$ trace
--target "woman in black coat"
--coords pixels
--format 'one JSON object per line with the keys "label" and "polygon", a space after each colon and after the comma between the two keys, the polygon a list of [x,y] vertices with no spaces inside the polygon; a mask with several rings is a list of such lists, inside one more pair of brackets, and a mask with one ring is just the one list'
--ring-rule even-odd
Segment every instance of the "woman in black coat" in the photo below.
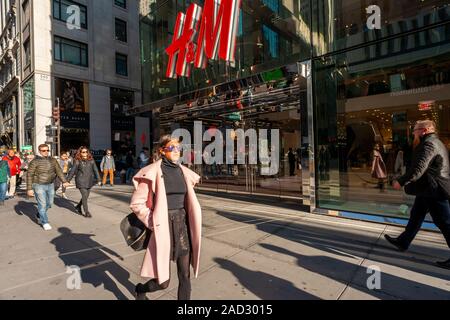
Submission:
{"label": "woman in black coat", "polygon": [[85,213],[85,217],[90,218],[92,217],[89,211],[88,206],[88,199],[90,192],[90,190],[95,184],[94,178],[98,180],[97,184],[101,184],[99,171],[95,162],[88,148],[83,146],[79,148],[76,154],[74,166],[72,168],[67,179],[70,182],[73,177],[75,176],[76,187],[79,189],[82,196],[82,198],[76,207],[77,211],[82,215],[81,205],[83,208]]}

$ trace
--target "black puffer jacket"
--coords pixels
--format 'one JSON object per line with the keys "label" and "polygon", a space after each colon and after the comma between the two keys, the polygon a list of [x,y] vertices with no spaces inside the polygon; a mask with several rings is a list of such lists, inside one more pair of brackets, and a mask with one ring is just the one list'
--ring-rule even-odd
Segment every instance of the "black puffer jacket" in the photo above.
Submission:
{"label": "black puffer jacket", "polygon": [[32,190],[32,184],[49,184],[53,183],[57,175],[63,183],[66,182],[65,176],[62,171],[61,168],[56,159],[50,157],[46,157],[36,156],[30,163],[28,167],[27,174],[27,190]]}
{"label": "black puffer jacket", "polygon": [[76,187],[79,189],[90,189],[95,183],[94,179],[100,180],[100,177],[98,169],[94,160],[82,160],[80,161],[75,161],[74,165],[71,170],[68,176],[67,180],[70,181],[75,176]]}
{"label": "black puffer jacket", "polygon": [[405,186],[405,190],[408,194],[435,197],[450,197],[450,173],[449,154],[445,145],[441,142],[436,134],[428,134],[422,138],[420,143],[415,149],[411,165],[405,174],[397,180],[401,185]]}

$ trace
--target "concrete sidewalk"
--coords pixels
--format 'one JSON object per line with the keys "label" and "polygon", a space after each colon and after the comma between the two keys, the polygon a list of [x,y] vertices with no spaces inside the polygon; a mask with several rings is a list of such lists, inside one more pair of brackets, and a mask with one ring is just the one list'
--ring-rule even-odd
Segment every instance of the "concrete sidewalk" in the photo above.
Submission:
{"label": "concrete sidewalk", "polygon": [[[450,271],[433,266],[434,261],[448,258],[450,253],[442,236],[438,233],[421,232],[407,253],[396,252],[384,239],[383,234],[398,235],[402,229],[397,227],[307,214],[290,205],[279,207],[279,203],[259,203],[248,201],[241,197],[221,197],[199,194],[203,210],[203,241],[200,273],[198,279],[192,279],[192,299],[443,299],[450,299]],[[6,206],[0,208],[0,299],[133,299],[134,284],[144,281],[138,276],[144,252],[134,252],[125,245],[119,229],[120,220],[129,212],[128,205],[132,190],[130,186],[117,186],[113,188],[95,187],[90,200],[91,220],[75,214],[73,206],[81,197],[76,189],[68,190],[69,201],[57,197],[49,215],[53,230],[45,233],[35,222],[36,207],[34,203],[21,197],[7,201]],[[178,282],[174,263],[171,284],[167,290],[149,294],[149,299],[176,299]],[[381,290],[368,290],[367,285],[369,265],[381,269]],[[81,289],[68,290],[73,286],[75,277],[67,270],[67,266],[80,266],[82,280]]]}

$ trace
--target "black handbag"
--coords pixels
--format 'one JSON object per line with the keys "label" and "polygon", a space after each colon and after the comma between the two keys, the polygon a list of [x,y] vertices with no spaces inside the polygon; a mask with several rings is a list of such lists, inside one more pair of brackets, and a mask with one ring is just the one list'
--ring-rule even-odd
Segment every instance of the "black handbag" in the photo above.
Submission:
{"label": "black handbag", "polygon": [[144,250],[147,248],[150,238],[151,234],[151,230],[148,229],[137,217],[134,213],[131,213],[122,220],[120,225],[120,229],[123,235],[128,246],[130,246],[133,250],[138,251]]}

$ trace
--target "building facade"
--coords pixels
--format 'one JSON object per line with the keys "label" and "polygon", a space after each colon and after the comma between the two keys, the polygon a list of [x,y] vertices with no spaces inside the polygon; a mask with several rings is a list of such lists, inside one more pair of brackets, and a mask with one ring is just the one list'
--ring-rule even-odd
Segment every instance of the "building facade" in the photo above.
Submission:
{"label": "building facade", "polygon": [[[148,14],[141,17],[141,55],[144,104],[133,109],[130,114],[153,112],[153,143],[163,134],[182,128],[194,133],[195,125],[199,122],[203,131],[218,132],[235,142],[238,129],[277,132],[262,142],[270,147],[275,138],[279,148],[269,148],[272,157],[276,151],[280,166],[274,175],[263,174],[262,164],[237,164],[238,155],[244,155],[247,160],[252,156],[249,145],[237,145],[231,159],[236,160],[234,164],[218,161],[193,167],[202,177],[202,187],[229,192],[240,192],[283,198],[295,198],[310,206],[311,212],[405,224],[414,199],[390,188],[390,181],[405,171],[410,162],[412,150],[412,129],[416,120],[431,119],[437,123],[441,138],[450,149],[450,5],[447,1],[375,0],[368,1],[354,0],[263,0],[221,1],[239,5],[234,61],[209,60],[206,68],[197,68],[187,63],[190,73],[186,76],[171,77],[168,71],[169,57],[166,50],[183,32],[175,33],[178,12],[186,13],[192,2],[204,8],[208,1],[155,1],[148,3]],[[378,179],[372,175],[374,148],[379,148],[386,166],[387,179]],[[193,39],[194,46],[188,45],[185,50],[198,50],[201,45]],[[209,142],[203,142],[203,156]]]}
{"label": "building facade", "polygon": [[0,1],[0,28],[1,32],[0,39],[0,136],[0,147],[17,147],[18,143],[18,106],[20,97],[19,93],[20,81],[20,35],[18,26],[19,22],[16,7],[16,1]]}
{"label": "building facade", "polygon": [[[4,102],[10,92],[16,103],[11,103],[17,110],[14,146],[36,150],[39,144],[52,141],[46,132],[46,126],[52,124],[52,110],[59,107],[61,130],[60,145],[61,151],[76,149],[83,144],[94,150],[103,150],[111,147],[116,154],[124,154],[129,150],[136,152],[149,142],[142,138],[148,135],[150,126],[149,119],[141,116],[126,116],[127,110],[141,103],[141,72],[139,62],[139,1],[115,0],[102,1],[86,0],[56,0],[44,1],[22,0],[1,2],[14,2],[14,12],[20,22],[17,28],[17,53],[13,42],[9,55],[13,57],[20,56],[20,64],[3,68],[17,70],[19,80],[8,84],[11,88],[18,82],[19,91],[2,91],[0,97]],[[11,20],[5,19],[4,35],[7,31]],[[57,149],[55,143],[51,149]]]}

